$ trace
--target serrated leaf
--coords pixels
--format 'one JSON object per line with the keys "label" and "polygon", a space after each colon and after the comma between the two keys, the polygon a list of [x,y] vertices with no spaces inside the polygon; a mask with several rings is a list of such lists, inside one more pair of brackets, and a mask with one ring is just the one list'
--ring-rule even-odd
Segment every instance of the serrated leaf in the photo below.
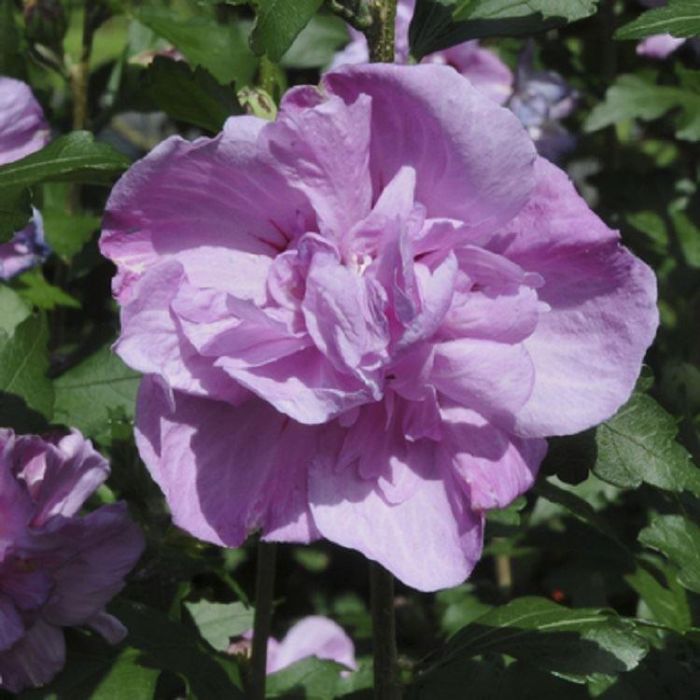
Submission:
{"label": "serrated leaf", "polygon": [[471,39],[495,36],[520,36],[542,31],[585,18],[595,13],[598,0],[418,0],[409,33],[411,52],[418,60],[428,54]]}
{"label": "serrated leaf", "polygon": [[[47,345],[48,337],[48,329],[46,319],[42,313],[28,317],[19,323],[11,334],[0,330],[0,395],[14,395],[20,398],[26,405],[47,417],[52,416],[54,397],[53,386],[47,375],[49,364]],[[15,412],[11,402],[4,396],[0,396],[0,425],[14,427]]]}
{"label": "serrated leaf", "polygon": [[80,308],[80,302],[62,289],[48,282],[40,269],[33,269],[23,273],[20,277],[16,288],[21,297],[37,308],[45,310],[52,310],[60,306],[72,308]]}
{"label": "serrated leaf", "polygon": [[611,613],[597,609],[569,609],[543,598],[523,597],[490,611],[472,622],[453,636],[448,643],[436,668],[446,661],[495,652],[507,655],[563,678],[579,682],[592,678],[599,674],[613,675],[635,668],[648,651],[646,641],[636,633],[632,623]]}
{"label": "serrated leaf", "polygon": [[662,489],[677,492],[688,491],[695,495],[700,495],[700,471],[692,462],[689,453],[675,440],[678,430],[676,420],[648,395],[635,392],[629,402],[619,410],[616,415],[597,429],[596,435],[597,455],[593,472],[600,478],[619,487],[635,488],[644,482]]}
{"label": "serrated leaf", "polygon": [[255,53],[259,55],[266,54],[271,61],[277,63],[291,46],[295,39],[319,9],[324,0],[295,0],[294,4],[286,0],[255,0],[256,12],[256,21],[251,36],[251,45]]}
{"label": "serrated leaf", "polygon": [[85,435],[104,441],[109,435],[110,420],[117,414],[127,419],[133,419],[136,397],[140,376],[131,370],[107,347],[103,348],[60,376],[54,381],[55,395],[54,420],[80,429]]}
{"label": "serrated leaf", "polygon": [[234,84],[222,85],[205,69],[198,67],[193,70],[184,62],[161,57],[156,57],[145,73],[146,88],[149,95],[160,108],[173,119],[186,122],[214,133],[220,131],[227,118],[241,112]]}
{"label": "serrated leaf", "polygon": [[252,629],[255,611],[239,602],[233,603],[219,603],[203,600],[196,602],[186,602],[185,605],[202,637],[216,649],[220,651],[226,651],[230,644],[230,639]]}
{"label": "serrated leaf", "polygon": [[655,84],[649,75],[623,75],[607,90],[604,102],[597,105],[590,114],[584,126],[586,132],[593,132],[624,120],[637,119],[648,121],[659,119],[671,110],[681,110],[675,118],[676,136],[680,139],[694,141],[700,140],[700,93],[681,87]]}
{"label": "serrated leaf", "polygon": [[651,9],[643,13],[640,17],[618,29],[614,36],[618,39],[624,40],[631,39],[639,39],[658,34],[669,33],[677,37],[692,37],[700,34],[700,4],[695,0],[670,0],[667,6]]}
{"label": "serrated leaf", "polygon": [[700,593],[700,527],[683,516],[677,515],[664,515],[655,517],[650,525],[641,531],[639,535],[639,541],[643,544],[664,554],[678,567],[678,579],[683,586],[696,593]]}
{"label": "serrated leaf", "polygon": [[256,60],[248,46],[244,28],[241,23],[219,22],[216,15],[216,8],[212,5],[183,2],[177,11],[171,7],[162,7],[152,3],[139,6],[134,10],[136,18],[159,36],[167,40],[182,52],[192,66],[205,68],[223,86],[235,81],[237,85],[247,84],[253,77],[256,67]]}

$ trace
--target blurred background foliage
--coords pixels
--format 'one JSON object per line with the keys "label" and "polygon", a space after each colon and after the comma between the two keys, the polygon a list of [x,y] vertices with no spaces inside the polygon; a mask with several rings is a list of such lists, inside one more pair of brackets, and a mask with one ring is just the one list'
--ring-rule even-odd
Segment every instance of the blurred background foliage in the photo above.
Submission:
{"label": "blurred background foliage", "polygon": [[[662,325],[634,397],[612,420],[587,434],[554,440],[537,487],[506,510],[489,515],[486,554],[467,584],[430,596],[399,587],[396,599],[402,672],[412,699],[603,698],[607,700],[655,700],[700,698],[700,388],[700,51],[692,39],[664,62],[637,55],[635,41],[685,13],[681,32],[690,37],[700,30],[700,2],[677,0],[651,17],[636,0],[419,0],[410,35],[415,57],[476,36],[515,69],[526,41],[533,41],[535,68],[557,71],[577,94],[577,106],[565,123],[576,144],[562,163],[590,204],[657,273]],[[30,202],[42,212],[52,254],[46,263],[0,286],[0,424],[25,432],[74,425],[90,437],[111,460],[112,476],[98,497],[105,502],[124,497],[148,536],[149,549],[114,607],[131,631],[124,645],[112,649],[85,632],[70,632],[67,668],[49,688],[23,694],[27,698],[139,700],[187,697],[208,700],[239,697],[248,659],[227,654],[229,641],[251,627],[255,559],[249,547],[229,552],[196,542],[171,525],[162,497],[139,460],[131,433],[138,377],[110,352],[119,321],[109,290],[112,266],[99,256],[96,241],[110,183],[133,161],[172,133],[192,137],[217,133],[229,115],[247,112],[273,118],[280,95],[294,84],[313,82],[349,39],[344,22],[322,0],[148,0],[140,3],[115,0],[0,0],[0,73],[29,81],[52,126],[53,143],[41,152],[0,169],[0,238],[6,239],[28,219]],[[310,547],[282,546],[274,626],[278,637],[300,616],[329,614],[353,636],[362,666],[350,677],[340,677],[335,664],[309,659],[271,677],[269,697],[371,698],[371,658],[366,569],[362,556],[321,542]]]}

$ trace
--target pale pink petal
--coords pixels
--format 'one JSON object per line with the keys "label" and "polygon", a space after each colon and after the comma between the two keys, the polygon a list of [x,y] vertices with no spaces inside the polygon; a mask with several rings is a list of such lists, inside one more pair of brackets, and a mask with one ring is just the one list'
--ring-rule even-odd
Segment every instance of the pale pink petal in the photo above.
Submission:
{"label": "pale pink petal", "polygon": [[41,107],[34,97],[29,86],[22,82],[8,77],[0,76],[0,165],[4,165],[22,158],[44,147],[49,141],[50,132]]}
{"label": "pale pink petal", "polygon": [[656,59],[665,59],[687,41],[687,38],[674,37],[670,34],[661,34],[648,37],[640,42],[635,49],[638,55]]}
{"label": "pale pink petal", "polygon": [[517,416],[517,432],[531,437],[576,433],[609,418],[628,399],[639,374],[643,357],[654,336],[658,324],[655,277],[649,267],[620,246],[618,234],[608,229],[577,194],[565,173],[546,161],[538,160],[538,187],[531,201],[520,216],[504,229],[495,245],[505,255],[525,269],[540,274],[545,283],[538,291],[539,298],[552,308],[542,315],[536,330],[524,343],[535,367],[535,380],[530,398]]}

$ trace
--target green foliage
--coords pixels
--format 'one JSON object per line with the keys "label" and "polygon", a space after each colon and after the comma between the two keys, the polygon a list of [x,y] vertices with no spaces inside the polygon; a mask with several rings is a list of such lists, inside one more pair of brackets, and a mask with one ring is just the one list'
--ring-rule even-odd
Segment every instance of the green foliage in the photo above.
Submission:
{"label": "green foliage", "polygon": [[109,440],[111,422],[116,419],[133,420],[135,399],[140,376],[125,366],[109,347],[104,347],[58,377],[54,382],[56,396],[54,418],[56,422],[77,427],[86,435],[98,439],[103,442]]}
{"label": "green foliage", "polygon": [[288,700],[331,700],[353,694],[360,690],[371,687],[371,670],[369,666],[364,666],[347,677],[342,677],[343,666],[334,662],[311,657],[297,662],[290,666],[270,676],[267,685],[267,698],[284,698]]}
{"label": "green foliage", "polygon": [[539,32],[587,17],[596,12],[597,0],[417,0],[415,15],[411,24],[410,35],[411,52],[418,59],[432,52],[472,39],[499,36],[518,36]]}
{"label": "green foliage", "polygon": [[690,37],[700,34],[700,7],[696,0],[669,0],[669,5],[648,10],[635,20],[618,29],[614,37],[618,39],[638,39],[657,34],[669,33],[677,37]]}
{"label": "green foliage", "polygon": [[296,0],[293,4],[283,0],[255,0],[256,12],[256,20],[251,37],[251,46],[257,55],[266,54],[271,61],[278,62],[293,43],[295,39],[309,22],[322,4],[323,0]]}
{"label": "green foliage", "polygon": [[700,86],[700,82],[688,87],[659,85],[653,80],[653,74],[621,75],[612,87],[608,88],[605,101],[597,106],[591,113],[585,125],[586,130],[590,132],[630,119],[640,119],[646,121],[656,120],[672,110],[679,110],[674,118],[677,138],[689,141],[700,141]]}
{"label": "green foliage", "polygon": [[199,67],[193,70],[185,63],[157,56],[146,72],[147,91],[157,106],[174,119],[194,125],[213,133],[220,131],[227,118],[240,111],[234,84],[222,85],[207,71]]}
{"label": "green foliage", "polygon": [[202,637],[215,649],[219,651],[226,651],[229,647],[231,638],[238,636],[252,629],[253,625],[254,613],[253,609],[248,607],[241,603],[215,603],[204,600],[200,601],[184,603]]}
{"label": "green foliage", "polygon": [[219,21],[214,5],[186,2],[179,5],[178,11],[152,3],[142,5],[135,9],[135,15],[138,20],[180,50],[192,66],[205,68],[220,84],[225,86],[235,81],[238,85],[247,84],[251,79],[256,67],[256,61],[248,47],[245,27],[238,23]]}

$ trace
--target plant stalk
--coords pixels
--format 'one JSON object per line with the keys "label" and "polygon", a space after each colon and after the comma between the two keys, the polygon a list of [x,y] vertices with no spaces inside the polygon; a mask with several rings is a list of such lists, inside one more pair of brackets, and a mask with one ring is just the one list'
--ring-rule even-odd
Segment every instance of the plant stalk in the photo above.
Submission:
{"label": "plant stalk", "polygon": [[395,24],[397,8],[397,0],[368,0],[371,19],[370,25],[364,30],[366,35],[369,47],[370,62],[382,62],[393,63],[395,56]]}
{"label": "plant stalk", "polygon": [[249,696],[250,700],[264,700],[266,693],[266,673],[268,640],[270,635],[273,603],[277,545],[260,540],[258,544],[254,625],[253,634]]}
{"label": "plant stalk", "polygon": [[371,609],[373,632],[374,664],[374,694],[375,700],[401,700],[402,694],[397,656],[396,633],[394,602],[394,581],[392,575],[376,562],[369,562],[370,580]]}

